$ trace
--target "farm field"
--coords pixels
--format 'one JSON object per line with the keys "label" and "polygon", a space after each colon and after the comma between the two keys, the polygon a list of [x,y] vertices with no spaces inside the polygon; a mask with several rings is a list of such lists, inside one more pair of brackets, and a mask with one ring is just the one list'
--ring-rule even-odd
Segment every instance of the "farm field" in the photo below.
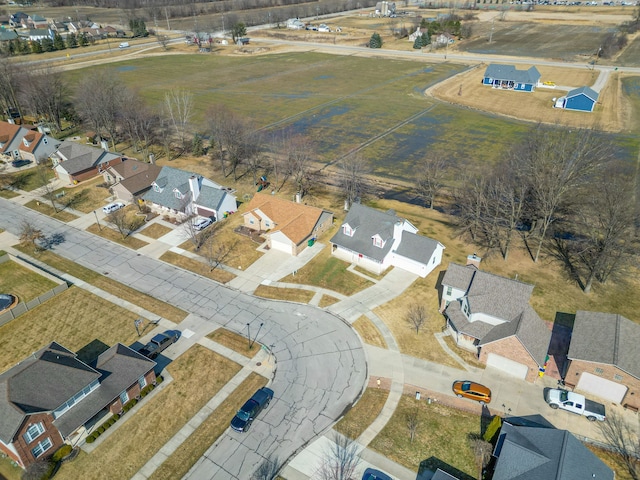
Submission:
{"label": "farm field", "polygon": [[640,36],[636,36],[616,59],[615,62],[616,65],[637,67],[640,66]]}

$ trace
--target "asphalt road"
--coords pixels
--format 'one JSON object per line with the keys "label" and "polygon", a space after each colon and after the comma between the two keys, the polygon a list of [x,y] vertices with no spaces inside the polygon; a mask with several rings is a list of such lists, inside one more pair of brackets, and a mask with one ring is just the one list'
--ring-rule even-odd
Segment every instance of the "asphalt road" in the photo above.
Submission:
{"label": "asphalt road", "polygon": [[0,198],[0,226],[19,237],[23,220],[35,225],[46,235],[61,234],[65,240],[54,248],[55,253],[166,302],[173,304],[191,313],[241,333],[247,332],[247,322],[258,343],[273,346],[277,367],[271,387],[276,394],[269,407],[253,424],[249,432],[241,434],[228,430],[194,468],[189,476],[196,479],[248,479],[266,457],[283,462],[307,443],[329,428],[342,413],[361,393],[367,380],[367,368],[362,345],[350,326],[331,314],[310,306],[263,300],[235,291],[192,273],[141,255],[131,250],[57,221],[39,213]]}

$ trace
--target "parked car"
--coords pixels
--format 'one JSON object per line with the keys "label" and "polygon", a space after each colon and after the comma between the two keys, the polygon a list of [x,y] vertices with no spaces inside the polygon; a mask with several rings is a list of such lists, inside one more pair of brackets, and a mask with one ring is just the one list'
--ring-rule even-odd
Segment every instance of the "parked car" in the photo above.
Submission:
{"label": "parked car", "polygon": [[239,432],[246,432],[249,428],[252,422],[262,410],[268,406],[274,394],[273,390],[266,387],[263,387],[256,392],[241,408],[231,422],[231,428]]}
{"label": "parked car", "polygon": [[491,392],[489,388],[483,385],[470,381],[457,381],[453,383],[452,390],[459,398],[466,398],[475,400],[482,404],[488,404],[491,400]]}
{"label": "parked car", "polygon": [[108,215],[126,206],[125,205],[125,204],[121,202],[115,202],[107,205],[103,207],[103,212]]}
{"label": "parked car", "polygon": [[364,473],[362,479],[363,480],[394,480],[390,476],[378,470],[371,468],[367,468]]}
{"label": "parked car", "polygon": [[12,161],[11,165],[16,168],[20,168],[20,167],[28,165],[32,163],[32,161],[31,160],[21,159],[17,159]]}
{"label": "parked car", "polygon": [[331,32],[330,28],[325,24],[320,24],[318,27],[318,32]]}
{"label": "parked car", "polygon": [[169,331],[163,333],[157,334],[138,352],[151,360],[155,360],[160,354],[163,351],[178,340],[179,336],[177,332]]}
{"label": "parked car", "polygon": [[587,399],[582,395],[562,389],[550,389],[545,391],[544,397],[546,402],[553,409],[562,409],[580,415],[585,416],[590,421],[603,421],[606,419],[605,410],[605,406],[599,403]]}
{"label": "parked car", "polygon": [[130,46],[128,42],[122,42],[121,44],[120,42],[119,48],[121,49],[128,48]]}
{"label": "parked car", "polygon": [[0,311],[6,310],[7,309],[13,305],[16,299],[13,295],[7,294],[0,294]]}
{"label": "parked car", "polygon": [[210,218],[201,218],[195,221],[194,220],[193,226],[195,230],[200,231],[207,227],[213,223],[213,220]]}

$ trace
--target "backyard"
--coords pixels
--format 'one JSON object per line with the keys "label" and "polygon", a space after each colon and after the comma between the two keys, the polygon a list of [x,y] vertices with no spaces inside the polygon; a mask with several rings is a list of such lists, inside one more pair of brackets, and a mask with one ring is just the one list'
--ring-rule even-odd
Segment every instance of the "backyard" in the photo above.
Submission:
{"label": "backyard", "polygon": [[57,284],[51,280],[37,273],[30,269],[10,260],[0,264],[0,293],[7,293],[16,297],[22,302],[27,302],[54,288]]}

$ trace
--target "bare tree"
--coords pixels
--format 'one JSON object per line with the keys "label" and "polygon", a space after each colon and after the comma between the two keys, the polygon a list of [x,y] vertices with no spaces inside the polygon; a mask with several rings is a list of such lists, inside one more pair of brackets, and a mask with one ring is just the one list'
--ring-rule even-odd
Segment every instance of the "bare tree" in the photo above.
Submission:
{"label": "bare tree", "polygon": [[417,408],[416,408],[406,414],[406,424],[409,431],[410,440],[411,444],[414,440],[420,421]]}
{"label": "bare tree", "polygon": [[609,413],[605,422],[599,422],[599,428],[602,435],[611,450],[620,457],[632,480],[640,480],[640,438],[633,428],[625,422],[621,415],[614,411]]}
{"label": "bare tree", "polygon": [[295,184],[297,192],[303,197],[309,192],[315,178],[312,172],[313,162],[316,155],[314,147],[312,143],[308,137],[298,135],[294,136],[285,137],[284,150],[284,166],[286,174],[292,178]]}
{"label": "bare tree", "polygon": [[43,158],[36,167],[35,172],[35,179],[40,195],[50,201],[54,212],[59,212],[55,202],[55,198],[53,193],[55,189],[51,181],[51,177],[49,173],[50,167],[46,164]]}
{"label": "bare tree", "polygon": [[44,118],[58,130],[62,129],[61,121],[69,100],[70,93],[66,82],[61,72],[55,71],[48,67],[42,69],[34,72],[25,79],[24,89],[20,96],[21,102],[32,114],[38,118]]}
{"label": "bare tree", "polygon": [[20,236],[19,238],[21,243],[29,244],[33,246],[34,250],[40,250],[36,241],[43,240],[45,236],[42,231],[43,230],[38,229],[32,224],[25,220],[21,224]]}
{"label": "bare tree", "polygon": [[345,436],[336,433],[332,442],[328,450],[324,452],[322,463],[318,473],[322,480],[352,480],[355,472],[360,462],[358,443]]}
{"label": "bare tree", "polygon": [[370,171],[369,163],[358,153],[354,153],[344,157],[337,162],[340,169],[340,188],[345,198],[345,206],[347,210],[352,204],[360,199],[364,195],[366,187],[366,177]]}
{"label": "bare tree", "polygon": [[121,235],[123,239],[127,237],[131,232],[134,229],[128,219],[128,216],[124,208],[122,208],[111,213],[105,217],[105,221],[109,224],[116,228]]}
{"label": "bare tree", "polygon": [[181,149],[185,151],[187,143],[186,139],[189,125],[193,115],[193,95],[188,91],[180,89],[173,89],[165,93],[164,102],[166,114],[178,138]]}
{"label": "bare tree", "polygon": [[221,264],[224,264],[226,260],[236,247],[237,243],[237,239],[230,242],[218,242],[215,233],[213,226],[211,230],[205,237],[201,252],[207,261],[211,272]]}
{"label": "bare tree", "polygon": [[469,442],[474,452],[475,459],[479,470],[477,480],[482,480],[484,477],[484,471],[490,460],[493,449],[493,445],[491,443],[484,440],[481,435],[473,434],[469,434]]}
{"label": "bare tree", "polygon": [[418,334],[420,329],[427,319],[426,309],[424,304],[413,303],[409,305],[408,310],[406,314],[406,318],[408,322],[416,331]]}
{"label": "bare tree", "polygon": [[22,472],[21,480],[39,480],[49,475],[52,467],[50,460],[41,458],[27,467],[23,473]]}
{"label": "bare tree", "polygon": [[416,190],[418,194],[429,208],[433,209],[436,196],[442,189],[444,185],[444,178],[446,177],[448,169],[447,163],[443,156],[435,152],[428,155],[417,164],[416,175]]}
{"label": "bare tree", "polygon": [[14,62],[7,56],[0,56],[0,107],[3,113],[9,109],[15,109],[20,112],[20,106],[18,98],[22,88],[23,70],[19,63]]}
{"label": "bare tree", "polygon": [[168,50],[168,44],[170,39],[169,36],[162,34],[156,34],[156,39],[158,43],[164,50]]}
{"label": "bare tree", "polygon": [[277,456],[273,457],[269,456],[270,457],[265,458],[256,471],[253,475],[251,480],[274,480],[278,477],[278,473],[281,469],[282,465]]}
{"label": "bare tree", "polygon": [[210,137],[211,151],[212,156],[216,155],[220,162],[221,170],[223,177],[226,177],[225,152],[225,141],[226,137],[225,132],[225,123],[227,119],[232,116],[231,112],[225,105],[219,104],[215,104],[208,109],[206,115]]}

